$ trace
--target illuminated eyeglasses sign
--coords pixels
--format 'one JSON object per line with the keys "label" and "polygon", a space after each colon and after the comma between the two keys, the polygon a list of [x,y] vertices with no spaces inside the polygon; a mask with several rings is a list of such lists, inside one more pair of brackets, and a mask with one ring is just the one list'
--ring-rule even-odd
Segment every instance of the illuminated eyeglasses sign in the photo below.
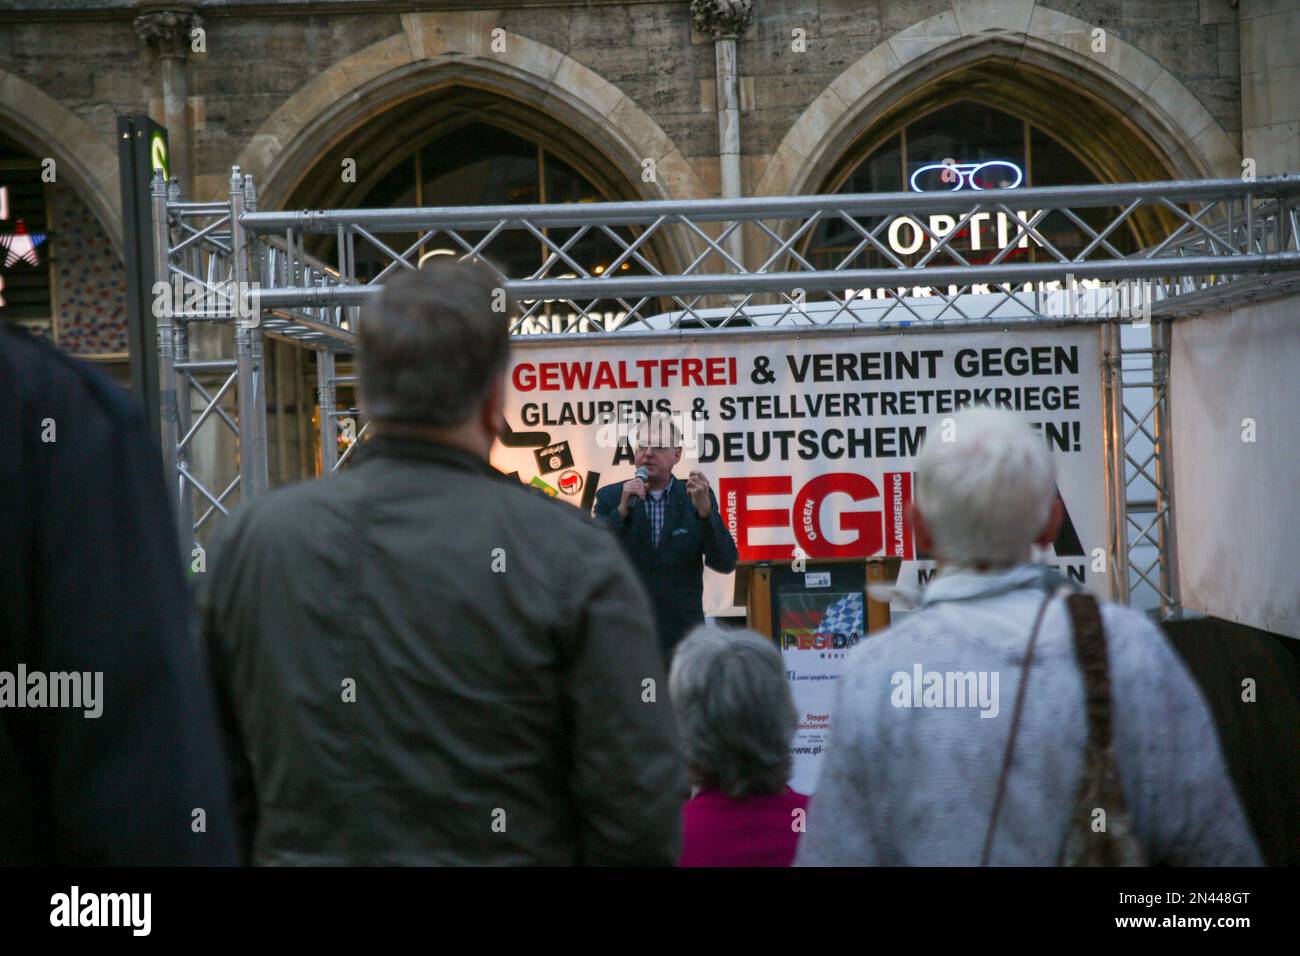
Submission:
{"label": "illuminated eyeglasses sign", "polygon": [[1023,170],[1014,162],[999,160],[990,160],[979,163],[937,163],[924,165],[914,171],[909,181],[912,190],[918,192],[959,191],[965,188],[977,190],[1019,187],[1024,180]]}
{"label": "illuminated eyeglasses sign", "polygon": [[[1024,180],[1023,169],[1011,161],[989,160],[977,163],[944,162],[922,165],[911,175],[909,183],[913,191],[924,192],[972,190],[977,191],[994,188],[1017,188]],[[956,229],[960,216],[933,214],[927,218],[928,234],[917,220],[909,216],[894,217],[887,232],[888,245],[899,255],[913,255],[927,243],[932,250]],[[971,215],[961,228],[969,234],[969,250],[1004,249],[1011,243],[1020,222],[1027,224],[1038,214],[1035,210],[1012,213],[981,212]],[[1030,240],[1028,233],[1021,233],[1015,241],[1018,248],[1027,248]]]}
{"label": "illuminated eyeglasses sign", "polygon": [[417,268],[422,268],[425,262],[435,257],[444,256],[455,256],[454,250],[440,248],[428,251],[422,254],[419,258],[417,264]]}

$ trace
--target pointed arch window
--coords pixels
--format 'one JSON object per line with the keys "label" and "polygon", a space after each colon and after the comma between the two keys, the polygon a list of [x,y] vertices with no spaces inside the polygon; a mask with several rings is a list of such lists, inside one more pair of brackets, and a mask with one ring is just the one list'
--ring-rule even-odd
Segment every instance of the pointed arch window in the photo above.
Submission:
{"label": "pointed arch window", "polygon": [[[512,131],[484,122],[473,122],[442,132],[411,149],[346,205],[357,208],[399,208],[601,202],[609,198],[598,185],[546,145]],[[624,251],[616,241],[599,229],[590,229],[566,247],[577,228],[542,230],[549,242],[564,249],[562,257],[551,246],[522,230],[505,230],[485,246],[482,253],[511,278],[523,278],[541,272],[552,277],[576,274],[575,265],[593,275],[602,275]],[[364,282],[388,265],[388,257],[367,243],[356,244],[356,275]],[[449,236],[440,235],[420,246],[419,257],[446,254],[462,255],[468,250]],[[401,252],[421,238],[419,233],[389,235],[388,244]],[[621,275],[647,272],[633,257],[617,265]],[[459,236],[472,247],[487,235],[486,231],[460,231]],[[321,258],[333,260],[332,238],[322,242]],[[622,236],[630,244],[632,235]]]}
{"label": "pointed arch window", "polygon": [[[1019,186],[1087,185],[1103,181],[1069,146],[1026,119],[970,99],[955,101],[861,142],[860,161],[843,164],[825,191],[841,194],[984,189]],[[1053,257],[1047,249],[1024,237],[1016,240],[1016,223],[997,212],[974,218],[951,241],[952,248],[971,264],[989,262],[1011,246],[1000,262],[1043,261]],[[862,235],[845,221],[828,219],[819,224],[808,243],[804,256],[817,268],[888,268],[892,264],[884,254],[868,246],[847,263],[843,260],[861,243]],[[1035,227],[1052,246],[1069,257],[1080,255],[1093,239],[1060,211],[1047,216]],[[912,266],[930,251],[931,241],[917,230],[904,227],[880,236],[902,261]],[[1106,240],[1124,255],[1137,250],[1139,239],[1127,223],[1110,234]],[[1104,228],[1118,210],[1097,207],[1077,213],[1095,231]],[[934,265],[960,265],[957,257],[941,252],[928,261]],[[858,217],[858,224],[870,230],[880,224],[882,217]],[[944,163],[955,165],[957,172],[945,174]],[[1105,252],[1098,247],[1089,256],[1100,256]]]}

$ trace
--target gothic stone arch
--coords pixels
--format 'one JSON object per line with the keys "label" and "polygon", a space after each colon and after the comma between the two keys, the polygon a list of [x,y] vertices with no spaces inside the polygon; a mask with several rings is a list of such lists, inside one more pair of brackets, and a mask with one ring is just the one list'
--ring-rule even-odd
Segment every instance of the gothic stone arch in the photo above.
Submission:
{"label": "gothic stone arch", "polygon": [[99,220],[119,257],[123,255],[123,236],[118,163],[115,151],[84,122],[54,99],[12,73],[0,69],[0,121],[16,135],[31,137],[31,150],[38,155],[47,154],[56,161],[56,175],[66,179],[88,204]]}
{"label": "gothic stone arch", "polygon": [[1034,0],[953,1],[953,9],[919,22],[881,43],[840,74],[800,115],[770,159],[755,193],[759,195],[792,195],[819,188],[839,158],[858,135],[903,100],[937,79],[985,59],[1000,58],[1034,74],[1053,76],[1062,89],[1070,89],[1095,101],[1097,108],[1120,120],[1130,135],[1143,139],[1172,175],[1183,178],[1239,176],[1241,152],[1204,106],[1169,72],[1136,48],[1108,32],[1105,52],[1092,52],[1094,26],[1074,17],[1036,5]]}
{"label": "gothic stone arch", "polygon": [[[702,198],[707,195],[692,166],[662,129],[622,91],[572,58],[536,40],[502,30],[496,38],[503,52],[492,51],[497,14],[489,11],[454,13],[402,14],[403,32],[378,42],[337,63],[289,99],[266,120],[238,156],[236,163],[258,183],[260,208],[275,208],[287,198],[318,156],[372,116],[441,82],[466,83],[527,104],[559,121],[600,152],[607,166],[618,170],[643,199]],[[646,183],[641,178],[642,160],[655,160],[656,182]],[[672,248],[672,256],[684,263],[692,258],[690,249]]]}

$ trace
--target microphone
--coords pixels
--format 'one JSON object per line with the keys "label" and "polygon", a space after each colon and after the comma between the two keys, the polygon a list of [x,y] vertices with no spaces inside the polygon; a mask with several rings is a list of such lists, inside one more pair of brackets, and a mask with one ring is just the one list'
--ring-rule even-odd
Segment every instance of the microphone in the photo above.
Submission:
{"label": "microphone", "polygon": [[[637,468],[634,474],[635,478],[643,482],[647,481],[649,476],[648,469],[644,466],[642,466]],[[629,502],[641,500],[640,496],[636,495],[629,495]]]}

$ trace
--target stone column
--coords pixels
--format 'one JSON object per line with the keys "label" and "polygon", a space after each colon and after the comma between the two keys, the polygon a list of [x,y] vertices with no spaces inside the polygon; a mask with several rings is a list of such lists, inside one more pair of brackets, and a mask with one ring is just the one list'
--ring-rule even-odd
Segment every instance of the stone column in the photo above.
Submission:
{"label": "stone column", "polygon": [[1257,176],[1300,172],[1300,41],[1300,0],[1239,0],[1243,158],[1255,159]]}
{"label": "stone column", "polygon": [[[721,198],[740,198],[743,192],[740,156],[740,113],[738,92],[736,38],[748,27],[754,16],[753,0],[692,0],[690,7],[695,30],[712,36],[715,43],[715,59]],[[738,227],[728,237],[724,245],[728,254],[738,262],[744,264],[743,231]]]}
{"label": "stone column", "polygon": [[[157,56],[164,112],[163,121],[168,130],[169,172],[178,185],[172,191],[173,198],[194,200],[188,103],[188,59],[193,43],[192,31],[203,25],[194,5],[183,0],[139,0],[135,6],[137,14],[134,23],[136,32]],[[189,470],[215,494],[221,491],[238,467],[235,439],[214,416],[198,431],[189,444]],[[217,322],[195,322],[185,324],[184,339],[190,360],[212,360],[232,357],[231,334]],[[189,394],[178,394],[177,401],[186,404],[185,421],[194,421],[205,406],[198,394],[190,389]],[[210,391],[218,387],[223,373],[215,373],[204,380]],[[198,537],[205,542],[218,521],[210,520]],[[199,514],[207,510],[206,502],[199,503]]]}
{"label": "stone column", "polygon": [[189,134],[187,57],[192,43],[192,31],[202,25],[193,5],[185,2],[157,2],[142,0],[137,6],[138,13],[134,22],[136,32],[157,54],[162,74],[162,88],[165,123],[168,131],[169,165],[172,177],[180,181],[183,197],[190,199],[191,174]]}

